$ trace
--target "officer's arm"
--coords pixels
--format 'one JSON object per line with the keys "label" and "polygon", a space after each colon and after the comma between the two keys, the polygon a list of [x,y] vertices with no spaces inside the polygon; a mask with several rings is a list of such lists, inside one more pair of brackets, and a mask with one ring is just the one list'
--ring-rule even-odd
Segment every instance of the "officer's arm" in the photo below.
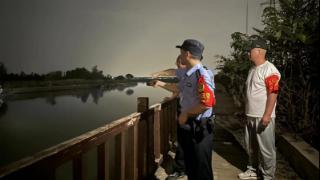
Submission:
{"label": "officer's arm", "polygon": [[175,92],[173,92],[171,96],[172,97],[165,97],[164,99],[165,101],[169,101],[178,97],[179,95],[179,93]]}
{"label": "officer's arm", "polygon": [[206,106],[202,104],[199,104],[195,106],[188,110],[187,113],[188,117],[198,116],[200,114],[206,111],[206,110],[212,108],[207,106]]}
{"label": "officer's arm", "polygon": [[179,117],[178,120],[179,124],[185,124],[187,120],[189,117],[193,117],[198,115],[202,113],[208,109],[212,107],[209,107],[200,103],[199,104],[193,107],[187,111],[186,112],[182,112]]}
{"label": "officer's arm", "polygon": [[152,77],[167,76],[175,76],[176,74],[176,69],[167,69],[165,70],[164,70],[157,72],[151,74]]}
{"label": "officer's arm", "polygon": [[211,89],[205,80],[204,76],[201,76],[198,81],[198,86],[199,104],[198,104],[187,111],[180,114],[179,119],[179,124],[185,124],[188,118],[189,117],[196,116],[202,113],[213,106],[214,104],[215,106],[215,98],[213,90]]}
{"label": "officer's arm", "polygon": [[179,89],[176,83],[166,83],[162,81],[156,80],[154,83],[153,87],[160,87],[166,90],[176,94],[179,94]]}
{"label": "officer's arm", "polygon": [[[213,106],[215,103],[215,98],[214,93],[212,89],[212,86],[207,78],[207,81],[204,75],[200,75],[202,76],[198,79],[198,92],[199,100],[200,100],[199,104],[192,108],[187,112],[188,114],[188,116],[195,116],[202,113]],[[210,87],[211,85],[211,89]]]}

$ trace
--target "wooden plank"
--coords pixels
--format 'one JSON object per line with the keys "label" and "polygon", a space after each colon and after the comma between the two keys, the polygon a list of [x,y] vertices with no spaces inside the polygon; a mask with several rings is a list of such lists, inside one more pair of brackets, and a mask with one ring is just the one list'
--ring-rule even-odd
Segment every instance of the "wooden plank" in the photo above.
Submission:
{"label": "wooden plank", "polygon": [[167,106],[164,112],[165,116],[164,114],[164,152],[167,153],[169,149],[168,143],[169,137],[169,127],[168,129],[169,116],[168,109],[169,111],[169,106]]}
{"label": "wooden plank", "polygon": [[126,179],[134,179],[134,127],[130,127],[127,131],[127,135],[126,150]]}
{"label": "wooden plank", "polygon": [[108,167],[107,164],[109,162],[105,160],[107,160],[106,156],[107,158],[106,147],[106,143],[104,143],[100,144],[97,148],[97,152],[98,150],[97,154],[98,172],[98,180],[106,180],[108,179],[107,174],[109,170],[106,168]]}
{"label": "wooden plank", "polygon": [[138,127],[139,123],[136,123],[134,126],[134,138],[133,138],[134,140],[133,145],[134,143],[133,154],[134,154],[133,159],[134,164],[133,165],[134,172],[133,177],[134,180],[137,180],[138,178],[138,145],[139,141],[138,136]]}
{"label": "wooden plank", "polygon": [[[138,169],[139,179],[143,179],[144,176],[145,178],[146,172],[146,158],[147,136],[147,122],[145,119],[141,119],[140,123],[139,124],[139,128],[138,133],[139,131],[138,137],[139,141],[138,148]],[[146,117],[144,116],[143,116],[144,118]]]}
{"label": "wooden plank", "polygon": [[116,136],[115,134],[114,143],[114,149],[113,147],[114,155],[114,159],[113,157],[114,164],[111,166],[113,166],[112,171],[113,171],[112,174],[112,178],[114,179],[118,179],[120,180],[121,178],[121,134],[117,134]]}
{"label": "wooden plank", "polygon": [[154,149],[156,161],[158,164],[160,160],[160,147],[161,143],[160,141],[161,137],[160,130],[160,120],[161,116],[160,118],[161,110],[161,104],[159,104],[159,105],[155,107],[154,112]]}
{"label": "wooden plank", "polygon": [[172,124],[173,120],[172,113],[173,112],[172,110],[173,106],[172,108],[172,102],[171,100],[169,105],[168,112],[168,131],[169,129],[168,134],[168,141],[171,141],[172,143],[172,128],[173,130]]}
{"label": "wooden plank", "polygon": [[126,175],[125,166],[126,166],[125,163],[126,165],[125,154],[125,150],[126,146],[125,145],[126,141],[125,136],[125,132],[122,132],[120,135],[121,143],[120,141],[121,146],[120,150],[121,154],[121,160],[120,158],[121,164],[121,180],[125,180]]}
{"label": "wooden plank", "polygon": [[149,109],[149,99],[146,97],[139,97],[137,101],[137,110],[140,114],[141,112],[141,117],[139,125],[139,134],[138,157],[138,173],[139,179],[147,177],[146,176],[147,172],[147,160],[146,156],[148,152],[147,151],[147,144],[148,140],[147,131],[147,122],[148,114],[147,110]]}
{"label": "wooden plank", "polygon": [[150,179],[152,177],[154,173],[156,168],[155,166],[154,145],[154,111],[152,111],[152,113],[147,114],[149,115],[147,123],[147,149],[146,153],[147,157],[147,175]]}
{"label": "wooden plank", "polygon": [[138,131],[139,121],[141,120],[138,120],[131,124],[131,126],[127,132],[127,136],[128,138],[127,143],[126,164],[126,168],[127,174],[126,179],[138,180]]}
{"label": "wooden plank", "polygon": [[106,161],[106,169],[105,167],[106,171],[106,180],[112,179],[110,177],[110,141],[108,141],[105,143],[106,147],[105,145],[106,151],[106,159],[105,157]]}
{"label": "wooden plank", "polygon": [[164,129],[165,125],[165,107],[162,107],[161,111],[161,115],[160,128],[161,138],[160,140],[161,144],[160,149],[162,154],[165,155],[164,147],[165,141],[164,142],[165,136],[165,127]]}
{"label": "wooden plank", "polygon": [[81,154],[79,155],[75,158],[73,160],[73,179],[76,180],[83,180],[87,179],[86,170],[84,166],[85,166],[84,162],[83,161],[82,155]]}

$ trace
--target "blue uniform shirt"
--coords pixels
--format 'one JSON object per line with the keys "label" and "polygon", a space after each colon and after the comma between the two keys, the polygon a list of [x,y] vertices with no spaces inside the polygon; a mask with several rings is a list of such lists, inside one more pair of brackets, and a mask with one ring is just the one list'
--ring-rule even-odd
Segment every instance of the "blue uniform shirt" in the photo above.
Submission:
{"label": "blue uniform shirt", "polygon": [[[198,80],[196,71],[199,70],[201,76],[203,76],[206,84],[207,84],[211,91],[214,91],[214,87],[213,75],[212,71],[206,69],[201,65],[203,64],[197,64],[197,65],[190,69],[189,70],[185,69],[178,69],[176,72],[177,77],[179,80],[178,86],[180,93],[180,98],[181,112],[185,112],[189,110],[191,108],[199,104],[200,103],[200,99],[198,89]],[[211,107],[201,114],[198,115],[196,119],[199,120],[202,118],[210,117],[211,116],[213,111]]]}

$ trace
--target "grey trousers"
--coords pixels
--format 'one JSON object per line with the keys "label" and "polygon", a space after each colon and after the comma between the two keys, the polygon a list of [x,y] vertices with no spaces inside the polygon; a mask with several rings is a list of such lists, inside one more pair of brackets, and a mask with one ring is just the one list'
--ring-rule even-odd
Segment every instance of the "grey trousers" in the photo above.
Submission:
{"label": "grey trousers", "polygon": [[263,127],[261,123],[261,118],[251,117],[247,117],[247,123],[245,129],[245,143],[247,152],[249,157],[247,169],[256,170],[258,167],[261,172],[264,179],[268,180],[274,178],[276,167],[276,159],[275,136],[275,118],[272,118],[270,122],[267,127]]}

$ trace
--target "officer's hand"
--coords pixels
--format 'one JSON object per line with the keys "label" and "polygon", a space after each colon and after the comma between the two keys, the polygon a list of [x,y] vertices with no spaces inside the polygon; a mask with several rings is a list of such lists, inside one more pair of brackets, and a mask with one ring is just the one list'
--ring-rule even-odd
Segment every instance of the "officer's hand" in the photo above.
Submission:
{"label": "officer's hand", "polygon": [[161,87],[163,83],[161,81],[157,80],[155,80],[153,86],[154,87]]}
{"label": "officer's hand", "polygon": [[147,82],[148,87],[149,86],[156,87],[156,81],[158,80],[152,80],[149,82]]}
{"label": "officer's hand", "polygon": [[167,101],[169,101],[173,99],[172,97],[166,97],[162,100]]}
{"label": "officer's hand", "polygon": [[264,127],[268,126],[269,122],[270,124],[271,117],[267,116],[263,116],[261,120],[262,125],[266,126]]}
{"label": "officer's hand", "polygon": [[157,80],[153,80],[149,82],[151,87],[152,85],[155,89],[155,87],[160,87],[164,86],[164,82]]}
{"label": "officer's hand", "polygon": [[188,118],[188,115],[185,113],[181,113],[179,116],[178,121],[180,125],[182,125],[186,123]]}

